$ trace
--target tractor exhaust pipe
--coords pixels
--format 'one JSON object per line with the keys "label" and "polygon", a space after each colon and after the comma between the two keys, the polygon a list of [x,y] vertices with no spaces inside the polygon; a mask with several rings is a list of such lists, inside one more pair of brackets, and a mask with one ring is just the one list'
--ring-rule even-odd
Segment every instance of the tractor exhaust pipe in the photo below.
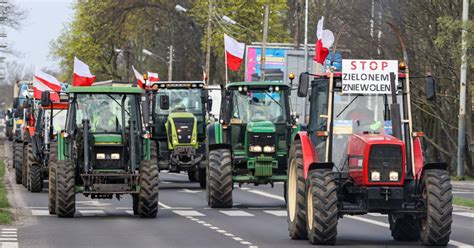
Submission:
{"label": "tractor exhaust pipe", "polygon": [[90,149],[89,148],[89,120],[87,119],[83,119],[82,121],[84,132],[83,142],[84,142],[84,170],[86,173],[89,171],[90,161],[89,163],[89,158],[90,154],[89,153]]}
{"label": "tractor exhaust pipe", "polygon": [[397,101],[397,95],[396,91],[397,89],[395,79],[396,78],[394,72],[390,73],[391,92],[392,98],[392,105],[391,103],[390,108],[391,110],[390,115],[392,122],[392,124],[393,136],[400,140],[402,140],[402,133],[401,126],[402,128],[400,110],[400,106]]}

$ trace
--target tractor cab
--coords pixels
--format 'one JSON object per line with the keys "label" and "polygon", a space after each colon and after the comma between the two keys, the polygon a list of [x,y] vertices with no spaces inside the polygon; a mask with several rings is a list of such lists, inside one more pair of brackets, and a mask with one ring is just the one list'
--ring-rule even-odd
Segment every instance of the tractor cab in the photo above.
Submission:
{"label": "tractor cab", "polygon": [[199,178],[199,169],[203,172],[204,168],[205,152],[204,146],[205,134],[205,129],[208,117],[208,111],[212,103],[202,81],[179,81],[175,82],[159,82],[152,85],[152,135],[153,139],[157,140],[159,145],[160,170],[167,170],[176,172],[183,171],[187,171],[190,181],[194,182],[199,180],[202,186],[205,186],[204,173],[201,173],[201,181]]}

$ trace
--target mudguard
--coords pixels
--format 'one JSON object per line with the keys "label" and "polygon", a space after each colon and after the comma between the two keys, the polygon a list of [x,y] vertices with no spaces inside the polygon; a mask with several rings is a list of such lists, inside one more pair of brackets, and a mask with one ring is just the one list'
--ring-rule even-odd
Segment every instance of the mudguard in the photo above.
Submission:
{"label": "mudguard", "polygon": [[294,141],[299,139],[301,141],[303,157],[304,171],[304,178],[306,179],[308,172],[310,169],[310,165],[314,162],[319,162],[319,159],[314,156],[313,153],[312,145],[307,132],[305,131],[299,131],[295,136],[295,137]]}
{"label": "mudguard", "polygon": [[415,170],[416,174],[415,177],[416,179],[420,179],[424,165],[423,154],[422,149],[421,142],[420,138],[416,137],[413,141],[414,154]]}
{"label": "mudguard", "polygon": [[207,134],[207,150],[208,152],[216,149],[220,149],[225,148],[231,150],[232,148],[230,144],[224,144],[222,141],[222,126],[220,123],[216,122],[208,125],[206,130]]}

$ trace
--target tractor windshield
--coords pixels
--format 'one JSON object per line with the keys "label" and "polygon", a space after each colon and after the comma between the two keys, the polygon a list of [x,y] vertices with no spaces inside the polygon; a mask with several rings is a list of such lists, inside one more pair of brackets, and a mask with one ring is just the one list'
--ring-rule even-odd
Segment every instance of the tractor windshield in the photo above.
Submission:
{"label": "tractor windshield", "polygon": [[67,110],[65,109],[55,109],[57,110],[53,110],[53,123],[54,131],[56,132],[60,132],[60,131],[65,129],[65,124],[66,120]]}
{"label": "tractor windshield", "polygon": [[124,108],[125,118],[125,123],[128,123],[130,116],[130,96],[123,94],[78,94],[76,100],[76,125],[81,125],[83,119],[89,119],[91,133],[92,132],[120,133],[123,127],[122,118],[122,108]]}
{"label": "tractor windshield", "polygon": [[156,101],[156,105],[155,110],[157,115],[167,115],[172,112],[186,112],[193,113],[198,118],[203,113],[203,109],[201,95],[201,89],[192,89],[185,88],[181,89],[161,89],[156,93],[156,99],[159,99],[161,95],[169,95],[169,109],[165,110],[161,109],[159,100]]}
{"label": "tractor windshield", "polygon": [[274,123],[286,123],[287,119],[286,112],[286,105],[284,96],[285,92],[281,91],[255,90],[240,91],[234,90],[233,93],[233,107],[231,119],[231,122],[236,123],[248,123],[254,121],[260,121],[264,120],[273,122]]}

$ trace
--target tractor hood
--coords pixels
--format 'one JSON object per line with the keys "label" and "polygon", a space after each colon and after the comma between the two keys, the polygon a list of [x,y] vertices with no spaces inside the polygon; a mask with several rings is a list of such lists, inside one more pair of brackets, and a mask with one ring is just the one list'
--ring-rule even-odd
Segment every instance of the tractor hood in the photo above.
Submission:
{"label": "tractor hood", "polygon": [[247,124],[247,130],[248,132],[259,133],[272,133],[276,132],[276,130],[275,126],[272,122],[264,120],[258,120],[256,121],[252,120],[251,122]]}
{"label": "tractor hood", "polygon": [[93,134],[94,142],[96,144],[120,144],[122,143],[122,139],[120,134]]}
{"label": "tractor hood", "polygon": [[173,149],[177,146],[191,146],[197,149],[198,145],[197,140],[197,120],[195,116],[191,113],[187,112],[171,112],[168,116],[167,121],[165,126],[168,138],[168,149]]}

